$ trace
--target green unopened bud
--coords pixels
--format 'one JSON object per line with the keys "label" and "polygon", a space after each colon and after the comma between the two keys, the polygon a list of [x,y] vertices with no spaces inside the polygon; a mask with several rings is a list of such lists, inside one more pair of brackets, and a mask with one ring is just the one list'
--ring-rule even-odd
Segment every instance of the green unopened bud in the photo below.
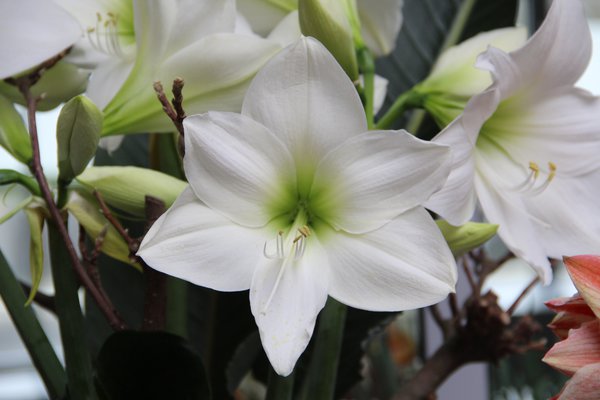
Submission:
{"label": "green unopened bud", "polygon": [[165,206],[169,207],[186,187],[187,183],[163,173],[153,170],[136,167],[105,166],[88,168],[75,179],[91,192],[97,190],[109,205],[139,217],[145,217],[145,199],[147,195],[157,198],[164,202]]}
{"label": "green unopened bud", "polygon": [[29,251],[30,255],[31,289],[27,300],[24,306],[28,306],[34,299],[39,287],[43,274],[43,261],[44,257],[43,252],[43,245],[42,234],[45,217],[44,216],[44,211],[40,208],[26,208],[24,209],[30,229],[30,247]]}
{"label": "green unopened bud", "polygon": [[468,222],[467,224],[457,227],[451,225],[444,220],[437,220],[436,222],[438,226],[449,246],[453,254],[457,257],[465,253],[482,245],[490,239],[497,233],[498,225],[483,223]]}
{"label": "green unopened bud", "polygon": [[32,150],[30,137],[21,117],[12,104],[8,99],[0,94],[0,145],[8,152],[19,161],[26,164],[32,159]]}
{"label": "green unopened bud", "polygon": [[298,4],[300,25],[302,33],[307,36],[312,36],[319,40],[333,55],[348,75],[352,81],[356,81],[359,77],[353,30],[347,12],[347,5],[345,1],[335,0],[299,0]]}
{"label": "green unopened bud", "polygon": [[58,157],[59,179],[69,182],[83,171],[96,152],[102,129],[102,113],[91,100],[81,95],[73,98],[63,107],[59,116],[57,124],[57,137]]}
{"label": "green unopened bud", "polygon": [[[66,208],[84,228],[88,236],[93,240],[102,239],[102,244],[99,250],[109,256],[125,263],[131,264],[128,245],[113,226],[111,225],[100,211],[98,205],[95,200],[89,199],[81,195],[75,191],[71,191]],[[136,268],[142,268],[136,264],[132,264]]]}
{"label": "green unopened bud", "polygon": [[477,57],[490,46],[506,51],[511,51],[523,45],[527,37],[525,29],[512,27],[481,33],[455,46],[449,48],[441,54],[428,77],[413,89],[424,96],[424,107],[434,118],[440,127],[445,127],[461,113],[471,97],[483,91],[493,82],[489,72],[475,67]]}

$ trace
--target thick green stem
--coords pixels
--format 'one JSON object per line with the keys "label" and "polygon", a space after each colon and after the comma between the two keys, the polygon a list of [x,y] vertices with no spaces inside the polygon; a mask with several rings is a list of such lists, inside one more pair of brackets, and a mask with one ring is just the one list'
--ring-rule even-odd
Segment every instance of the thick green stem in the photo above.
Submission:
{"label": "thick green stem", "polygon": [[368,129],[372,129],[374,125],[374,90],[375,66],[373,57],[369,50],[365,47],[364,47],[357,50],[357,58],[360,70],[363,76],[364,86],[364,99],[365,103],[364,105],[367,121]]}
{"label": "thick green stem", "polygon": [[326,305],[319,318],[319,323],[315,346],[310,363],[302,398],[306,400],[329,400],[334,398],[339,360],[343,337],[347,307],[332,298],[329,298]]}
{"label": "thick green stem", "polygon": [[90,355],[87,347],[84,320],[79,300],[77,279],[70,262],[68,251],[56,226],[51,222],[48,226],[49,239],[52,267],[52,274],[55,290],[55,303],[58,316],[67,372],[69,392],[72,399],[96,399],[92,378],[92,372]]}
{"label": "thick green stem", "polygon": [[0,294],[12,320],[48,392],[49,397],[55,399],[64,398],[67,382],[65,371],[51,345],[32,308],[23,306],[27,299],[20,284],[17,280],[1,251],[0,252]]}
{"label": "thick green stem", "polygon": [[294,381],[294,377],[293,373],[286,377],[279,376],[271,367],[270,370],[266,398],[266,400],[292,400]]}
{"label": "thick green stem", "polygon": [[423,96],[417,92],[409,90],[398,97],[392,105],[381,118],[380,118],[375,126],[376,129],[389,129],[393,124],[405,111],[422,106]]}

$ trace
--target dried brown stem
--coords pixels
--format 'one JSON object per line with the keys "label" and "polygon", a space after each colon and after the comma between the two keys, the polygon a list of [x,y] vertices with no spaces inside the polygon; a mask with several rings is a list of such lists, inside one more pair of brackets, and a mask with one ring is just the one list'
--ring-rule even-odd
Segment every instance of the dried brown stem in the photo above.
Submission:
{"label": "dried brown stem", "polygon": [[[157,81],[152,85],[155,91],[158,99],[161,104],[163,109],[166,114],[171,120],[175,126],[180,135],[183,137],[184,133],[182,120],[186,117],[184,112],[180,120],[180,116],[177,111],[173,106],[175,103],[175,98],[173,104],[168,100],[163,87],[162,83]],[[180,90],[183,86],[183,82],[181,79],[181,87],[178,94],[182,102],[181,90]],[[183,110],[180,103],[179,107],[183,113]],[[174,90],[175,88],[175,82],[174,84]]]}
{"label": "dried brown stem", "polygon": [[120,222],[111,212],[103,198],[100,192],[94,190],[93,195],[97,199],[102,213],[107,220],[117,231],[127,244],[130,254],[130,258],[137,263],[138,259],[136,255],[139,248],[139,241],[131,237],[126,229],[125,229]]}
{"label": "dried brown stem", "polygon": [[[34,296],[33,300],[36,304],[45,309],[55,314],[56,314],[56,310],[55,301],[54,297],[43,293],[38,290]],[[27,295],[31,292],[32,288],[27,284],[20,282],[21,286]]]}
{"label": "dried brown stem", "polygon": [[521,302],[532,289],[536,286],[539,281],[539,277],[536,276],[522,292],[514,302],[509,308],[507,311],[508,315],[512,316]]}
{"label": "dried brown stem", "polygon": [[65,245],[72,265],[80,281],[97,304],[99,308],[105,316],[113,329],[125,329],[125,324],[117,314],[115,309],[108,299],[104,298],[101,292],[94,284],[88,275],[75,250],[74,245],[69,235],[65,222],[61,213],[55,202],[42,168],[35,114],[39,98],[32,97],[30,89],[32,84],[28,77],[22,77],[15,80],[16,85],[24,96],[27,104],[28,123],[31,140],[33,157],[29,167],[39,185],[41,192],[49,211],[51,217],[51,221],[56,227]]}
{"label": "dried brown stem", "polygon": [[462,266],[470,286],[471,290],[474,295],[478,296],[480,292],[479,292],[477,284],[475,282],[473,275],[469,266],[469,260],[468,256],[463,256],[461,262]]}

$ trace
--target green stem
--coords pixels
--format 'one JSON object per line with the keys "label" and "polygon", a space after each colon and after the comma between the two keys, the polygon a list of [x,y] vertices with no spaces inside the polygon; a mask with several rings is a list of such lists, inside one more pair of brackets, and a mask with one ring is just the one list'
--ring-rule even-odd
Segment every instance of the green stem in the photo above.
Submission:
{"label": "green stem", "polygon": [[294,381],[294,377],[293,373],[286,377],[279,376],[271,366],[268,381],[268,385],[267,389],[266,400],[292,400]]}
{"label": "green stem", "polygon": [[[186,179],[181,168],[181,160],[178,151],[177,145],[179,137],[174,138],[172,134],[151,134],[149,148],[150,164],[151,168],[163,172],[180,179]],[[187,337],[187,295],[188,285],[185,281],[169,276],[167,279],[166,298],[167,296],[166,313],[166,330],[182,337]]]}
{"label": "green stem", "polygon": [[389,129],[398,118],[406,111],[410,109],[419,107],[422,105],[423,97],[421,94],[413,90],[409,90],[398,97],[384,115],[380,118],[375,126],[376,129]]}
{"label": "green stem", "polygon": [[34,364],[44,383],[50,398],[56,399],[64,397],[67,381],[65,371],[38,321],[32,308],[23,306],[27,299],[20,285],[0,250],[0,294],[12,320]]}
{"label": "green stem", "polygon": [[368,129],[372,129],[374,125],[374,88],[375,66],[373,57],[371,53],[365,46],[357,50],[357,58],[360,70],[363,76],[364,86],[364,96],[365,102],[364,106],[367,120]]}
{"label": "green stem", "polygon": [[319,318],[319,324],[316,339],[316,344],[311,359],[302,398],[308,400],[329,400],[334,398],[339,361],[346,317],[347,307],[332,298],[329,298],[326,305]]}
{"label": "green stem", "polygon": [[[72,267],[70,256],[62,237],[53,220],[48,225],[49,243],[52,269],[52,276],[55,289],[55,302],[64,352],[68,381],[69,393],[72,398],[79,399],[96,399],[92,376],[91,358],[87,347],[85,325],[78,294],[79,286],[76,275]],[[65,201],[64,196],[59,196],[57,203],[59,210],[63,205]],[[59,189],[60,195],[66,192]]]}

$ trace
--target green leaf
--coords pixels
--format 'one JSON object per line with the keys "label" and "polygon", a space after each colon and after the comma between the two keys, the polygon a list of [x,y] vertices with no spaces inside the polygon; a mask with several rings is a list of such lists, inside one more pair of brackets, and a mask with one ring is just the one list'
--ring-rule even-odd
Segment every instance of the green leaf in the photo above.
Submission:
{"label": "green leaf", "polygon": [[68,182],[83,171],[96,152],[102,128],[102,113],[91,100],[84,96],[80,95],[71,99],[62,109],[57,122],[57,137],[58,157],[59,179]]}
{"label": "green leaf", "polygon": [[448,244],[452,252],[455,256],[459,256],[482,245],[489,240],[497,233],[498,225],[484,223],[468,222],[467,224],[457,227],[451,225],[444,220],[437,220],[436,222]]}
{"label": "green leaf", "polygon": [[106,166],[88,168],[75,179],[90,193],[96,190],[100,193],[105,201],[110,205],[138,217],[143,217],[145,213],[145,196],[149,195],[163,201],[166,207],[170,207],[175,200],[187,185],[187,183],[163,173],[144,168],[132,167],[117,167]]}
{"label": "green leaf", "polygon": [[124,263],[130,264],[140,270],[142,268],[137,264],[131,264],[129,253],[129,248],[127,244],[114,227],[110,224],[99,210],[99,206],[95,200],[89,199],[74,191],[69,194],[69,198],[65,207],[84,228],[88,236],[95,240],[102,234],[104,234],[104,239],[100,250],[107,255]]}
{"label": "green leaf", "polygon": [[0,94],[0,145],[14,157],[19,161],[25,164],[29,163],[32,158],[32,150],[30,137],[21,117],[10,101],[5,97]]}
{"label": "green leaf", "polygon": [[25,208],[24,211],[26,215],[30,230],[30,259],[31,281],[32,281],[30,294],[25,304],[26,307],[31,304],[38,290],[43,274],[43,262],[44,258],[42,234],[44,222],[44,211],[38,208]]}
{"label": "green leaf", "polygon": [[96,373],[96,383],[102,398],[114,400],[147,399],[171,399],[206,400],[211,398],[206,374],[200,358],[183,338],[166,332],[146,332],[123,331],[115,333],[108,338],[99,352]]}
{"label": "green leaf", "polygon": [[36,180],[31,177],[25,175],[13,170],[7,169],[0,169],[0,186],[5,185],[12,184],[16,183],[21,185],[31,192],[32,195],[41,196],[41,192],[37,183]]}

